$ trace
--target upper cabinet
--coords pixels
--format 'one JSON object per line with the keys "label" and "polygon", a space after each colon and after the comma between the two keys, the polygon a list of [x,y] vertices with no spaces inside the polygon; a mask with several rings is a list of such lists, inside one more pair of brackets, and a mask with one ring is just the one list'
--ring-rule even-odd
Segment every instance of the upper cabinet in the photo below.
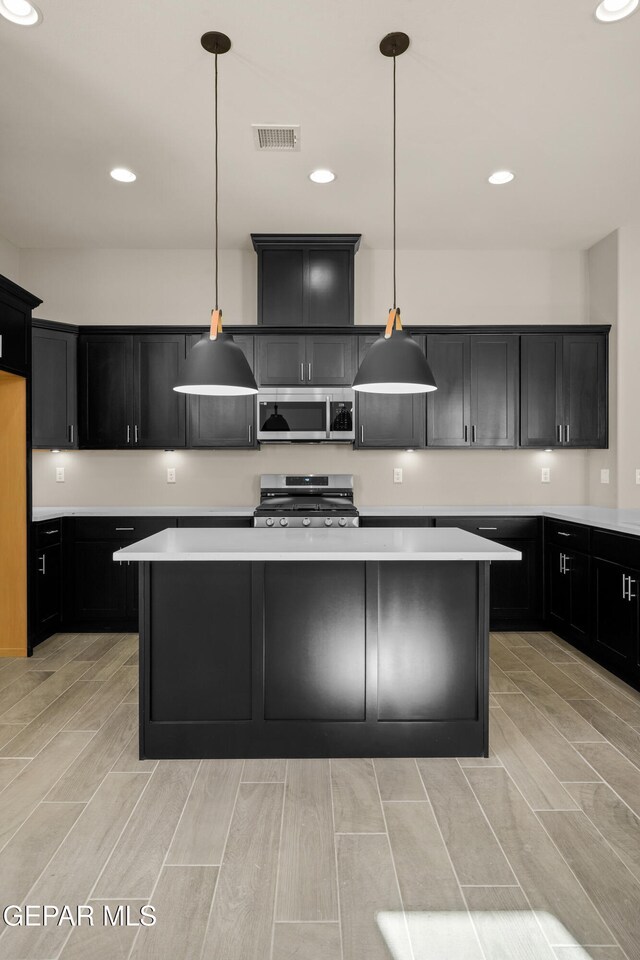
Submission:
{"label": "upper cabinet", "polygon": [[260,386],[303,386],[307,385],[330,386],[351,386],[356,372],[358,337],[346,335],[321,334],[317,335],[270,335],[257,338],[257,378]]}
{"label": "upper cabinet", "polygon": [[569,447],[590,448],[607,447],[607,339],[605,334],[525,334],[521,338],[521,447]]}
{"label": "upper cabinet", "polygon": [[517,399],[518,337],[514,334],[434,334],[427,336],[427,356],[438,387],[437,391],[427,394],[427,445],[431,447],[470,447],[505,448],[517,446]]}
{"label": "upper cabinet", "polygon": [[[256,404],[255,395],[241,396],[204,396],[192,395],[187,398],[188,424],[188,446],[195,448],[253,448],[257,446],[255,426]],[[254,338],[250,336],[234,335],[234,341],[243,351],[252,370],[254,369]],[[198,335],[187,336],[187,350],[191,349],[200,339]]]}
{"label": "upper cabinet", "polygon": [[76,332],[46,325],[39,326],[37,320],[33,325],[32,342],[32,447],[37,448],[48,448],[69,449],[76,448],[78,443],[77,394],[77,352],[78,336]]}
{"label": "upper cabinet", "polygon": [[24,376],[29,373],[31,353],[31,313],[42,301],[0,274],[0,370]]}
{"label": "upper cabinet", "polygon": [[[425,446],[425,394],[377,394],[365,392],[357,392],[356,409],[356,437],[355,444],[357,448],[421,448]],[[377,337],[360,337],[360,362]],[[424,337],[416,336],[416,341],[424,348]]]}
{"label": "upper cabinet", "polygon": [[137,336],[91,334],[80,337],[80,442],[82,447],[115,449],[132,447],[161,448],[185,447],[186,442],[185,396],[172,391],[185,356],[185,335],[155,334]]}
{"label": "upper cabinet", "polygon": [[270,326],[345,326],[354,324],[354,258],[360,242],[360,235],[252,234],[253,244],[258,256],[258,323]]}

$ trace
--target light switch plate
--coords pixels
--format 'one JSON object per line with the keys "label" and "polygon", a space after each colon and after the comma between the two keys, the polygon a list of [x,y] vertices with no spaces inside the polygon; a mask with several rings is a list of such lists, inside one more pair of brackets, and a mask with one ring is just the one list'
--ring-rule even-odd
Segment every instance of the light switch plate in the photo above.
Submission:
{"label": "light switch plate", "polygon": [[610,484],[610,472],[608,468],[603,468],[600,472],[600,482],[603,484]]}
{"label": "light switch plate", "polygon": [[175,468],[167,468],[167,483],[176,483],[176,472]]}
{"label": "light switch plate", "polygon": [[403,472],[402,468],[394,468],[393,473],[393,479],[394,483],[403,483]]}
{"label": "light switch plate", "polygon": [[56,467],[56,482],[65,482],[65,467]]}
{"label": "light switch plate", "polygon": [[544,466],[541,470],[541,483],[550,483],[550,468]]}

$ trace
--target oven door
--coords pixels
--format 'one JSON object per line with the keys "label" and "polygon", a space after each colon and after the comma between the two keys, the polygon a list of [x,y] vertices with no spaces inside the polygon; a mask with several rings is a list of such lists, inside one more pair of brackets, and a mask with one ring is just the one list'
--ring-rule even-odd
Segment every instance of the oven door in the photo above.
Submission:
{"label": "oven door", "polygon": [[355,436],[353,425],[353,391],[330,391],[319,389],[284,389],[261,391],[257,397],[257,438],[259,442],[309,442],[334,441],[352,442]]}

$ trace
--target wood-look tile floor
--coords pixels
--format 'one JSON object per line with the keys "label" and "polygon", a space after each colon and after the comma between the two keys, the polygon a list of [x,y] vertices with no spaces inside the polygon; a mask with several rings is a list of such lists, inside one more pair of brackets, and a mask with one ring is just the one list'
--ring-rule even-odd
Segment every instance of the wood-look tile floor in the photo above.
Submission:
{"label": "wood-look tile floor", "polygon": [[[0,660],[0,904],[90,904],[94,909],[94,926],[0,927],[1,960],[496,960],[640,960],[640,695],[550,633],[492,635],[491,756],[487,759],[405,759],[137,761],[137,636],[57,634],[40,646],[30,660]],[[141,907],[152,903],[158,919],[155,927],[102,926],[103,910],[123,904],[137,921]]]}

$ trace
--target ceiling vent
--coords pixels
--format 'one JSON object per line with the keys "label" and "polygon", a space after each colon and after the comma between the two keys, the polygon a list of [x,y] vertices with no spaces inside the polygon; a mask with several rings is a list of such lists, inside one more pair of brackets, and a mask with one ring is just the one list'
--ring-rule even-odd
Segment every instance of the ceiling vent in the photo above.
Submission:
{"label": "ceiling vent", "polygon": [[282,152],[300,151],[300,125],[252,124],[255,144],[258,151]]}

